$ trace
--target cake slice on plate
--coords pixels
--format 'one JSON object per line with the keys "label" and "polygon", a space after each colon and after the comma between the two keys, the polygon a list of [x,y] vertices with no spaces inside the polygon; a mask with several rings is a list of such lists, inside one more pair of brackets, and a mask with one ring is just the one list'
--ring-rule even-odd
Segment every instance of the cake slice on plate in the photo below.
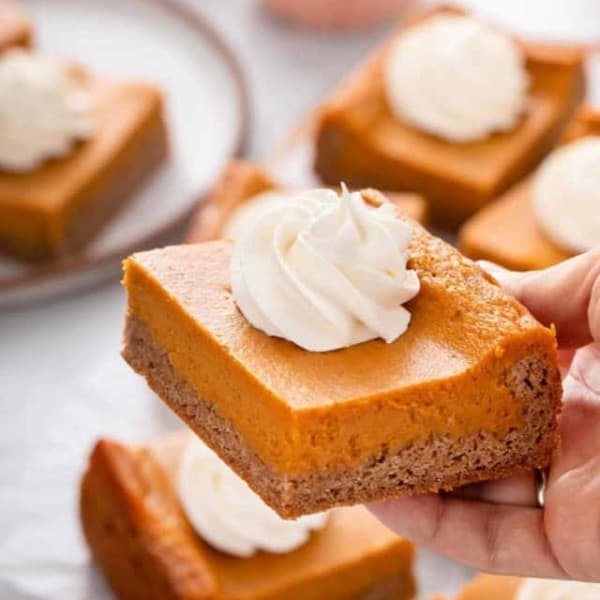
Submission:
{"label": "cake slice on plate", "polygon": [[2,91],[3,134],[0,138],[0,249],[21,259],[44,260],[60,258],[83,248],[129,200],[136,189],[165,162],[167,155],[167,136],[163,113],[163,94],[156,86],[142,82],[109,80],[91,73],[80,66],[59,63],[33,52],[11,50],[0,55],[0,87]]}

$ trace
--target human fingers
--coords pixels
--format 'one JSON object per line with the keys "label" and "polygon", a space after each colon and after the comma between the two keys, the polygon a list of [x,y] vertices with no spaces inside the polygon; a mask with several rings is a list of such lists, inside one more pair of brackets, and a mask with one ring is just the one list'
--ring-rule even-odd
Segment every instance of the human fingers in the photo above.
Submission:
{"label": "human fingers", "polygon": [[559,349],[558,354],[558,362],[562,377],[564,378],[567,374],[570,369],[572,362],[576,352],[576,349],[570,348],[568,349]]}
{"label": "human fingers", "polygon": [[510,293],[526,306],[538,320],[546,325],[555,324],[560,347],[581,347],[595,340],[600,341],[600,248],[580,255],[545,270],[524,272],[512,272],[492,263],[481,261],[481,266],[487,271]]}
{"label": "human fingers", "polygon": [[600,344],[591,344],[577,351],[568,374],[564,381],[564,404],[558,423],[561,442],[555,453],[550,471],[546,496],[545,526],[549,542],[559,553],[561,566],[575,579],[595,581],[600,581],[600,530],[598,526],[600,515],[600,406]]}
{"label": "human fingers", "polygon": [[387,500],[369,506],[370,510],[388,527],[400,535],[418,544],[480,570],[498,573],[528,576],[567,578],[566,574],[555,557],[544,532],[544,513],[543,509],[478,502],[437,494],[427,494]]}
{"label": "human fingers", "polygon": [[600,456],[600,344],[591,344],[577,351],[573,360],[568,374],[563,383],[564,393],[563,409],[558,422],[561,444],[555,455],[551,472],[551,481],[579,467],[593,458]]}
{"label": "human fingers", "polygon": [[504,504],[518,506],[533,507],[537,507],[537,495],[535,477],[534,472],[526,472],[508,478],[493,480],[465,486],[456,489],[452,492],[452,496],[469,500],[499,504]]}
{"label": "human fingers", "polygon": [[599,512],[600,494],[600,455],[593,456],[589,455],[588,460],[552,479],[546,493],[545,527],[549,543],[558,553],[561,565],[572,579],[600,582],[600,553],[598,521],[600,516]]}

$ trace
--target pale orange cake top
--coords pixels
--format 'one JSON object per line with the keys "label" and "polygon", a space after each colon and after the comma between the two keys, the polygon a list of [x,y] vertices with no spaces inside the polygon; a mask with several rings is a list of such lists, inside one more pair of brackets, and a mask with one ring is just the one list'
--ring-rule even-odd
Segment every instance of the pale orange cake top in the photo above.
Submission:
{"label": "pale orange cake top", "polygon": [[553,332],[540,326],[525,308],[505,293],[477,267],[449,246],[418,229],[411,246],[410,268],[418,270],[422,290],[407,306],[412,314],[411,324],[407,332],[392,344],[376,340],[333,352],[321,353],[308,352],[285,340],[268,336],[251,326],[237,309],[229,285],[229,261],[232,243],[224,241],[176,247],[136,254],[126,262],[126,284],[130,273],[136,272],[159,285],[163,296],[203,335],[208,335],[256,379],[296,409],[332,404],[350,399],[363,398],[400,388],[427,383],[461,374],[491,353],[501,356],[503,347],[516,340],[520,344],[535,340],[553,345]]}

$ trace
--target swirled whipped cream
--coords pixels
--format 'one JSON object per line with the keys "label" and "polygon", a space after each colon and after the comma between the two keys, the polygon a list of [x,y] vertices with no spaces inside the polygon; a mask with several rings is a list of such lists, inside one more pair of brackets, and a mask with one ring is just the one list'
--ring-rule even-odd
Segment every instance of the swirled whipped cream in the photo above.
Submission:
{"label": "swirled whipped cream", "polygon": [[509,37],[470,17],[458,15],[439,15],[409,29],[401,35],[391,48],[384,67],[384,85],[390,108],[397,117],[429,133],[454,142],[468,142],[482,139],[495,132],[510,130],[516,125],[524,109],[527,97],[528,77],[520,49]]}
{"label": "swirled whipped cream", "polygon": [[210,449],[194,435],[190,435],[179,465],[176,482],[179,498],[190,523],[204,540],[218,550],[239,557],[248,557],[260,550],[272,553],[288,553],[307,542],[312,531],[323,527],[327,519],[326,513],[305,516],[295,520],[284,520],[269,507]]}
{"label": "swirled whipped cream", "polygon": [[231,262],[231,278],[234,297],[240,310],[251,324],[270,335],[284,338],[309,351],[324,351],[335,350],[377,338],[391,343],[407,330],[411,313],[402,305],[417,294],[420,286],[416,272],[407,268],[408,244],[412,234],[412,226],[396,217],[394,206],[388,203],[376,208],[367,207],[360,193],[343,191],[341,195],[325,188],[300,193],[282,207],[263,216],[235,244]]}
{"label": "swirled whipped cream", "polygon": [[600,597],[600,584],[596,583],[587,583],[571,581],[548,580],[542,579],[527,579],[519,588],[516,600],[598,600]]}
{"label": "swirled whipped cream", "polygon": [[63,66],[30,52],[15,49],[0,56],[0,169],[15,172],[25,172],[33,170],[48,159],[68,155],[76,141],[89,138],[93,130],[89,99],[73,74]]}
{"label": "swirled whipped cream", "polygon": [[281,188],[262,192],[247,199],[238,207],[228,220],[223,232],[223,237],[233,239],[237,239],[248,229],[254,225],[259,218],[293,198],[298,193],[292,190]]}
{"label": "swirled whipped cream", "polygon": [[595,246],[600,245],[600,136],[587,136],[555,150],[543,163],[535,176],[532,187],[532,200],[538,222],[543,231],[554,243],[568,251],[575,253],[586,251]]}

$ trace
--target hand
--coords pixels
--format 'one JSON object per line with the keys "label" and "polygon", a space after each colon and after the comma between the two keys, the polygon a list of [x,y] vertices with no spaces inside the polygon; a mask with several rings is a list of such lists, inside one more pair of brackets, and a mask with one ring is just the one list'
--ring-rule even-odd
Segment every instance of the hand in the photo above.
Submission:
{"label": "hand", "polygon": [[561,364],[564,374],[564,407],[558,423],[562,444],[555,453],[549,472],[544,509],[537,507],[533,474],[467,486],[449,494],[431,494],[387,500],[370,506],[371,511],[391,529],[418,544],[484,571],[515,575],[600,581],[600,251],[591,251],[547,270],[522,273],[509,272],[489,263],[482,264],[506,290],[527,306],[536,318],[546,325],[554,323],[557,329]]}

